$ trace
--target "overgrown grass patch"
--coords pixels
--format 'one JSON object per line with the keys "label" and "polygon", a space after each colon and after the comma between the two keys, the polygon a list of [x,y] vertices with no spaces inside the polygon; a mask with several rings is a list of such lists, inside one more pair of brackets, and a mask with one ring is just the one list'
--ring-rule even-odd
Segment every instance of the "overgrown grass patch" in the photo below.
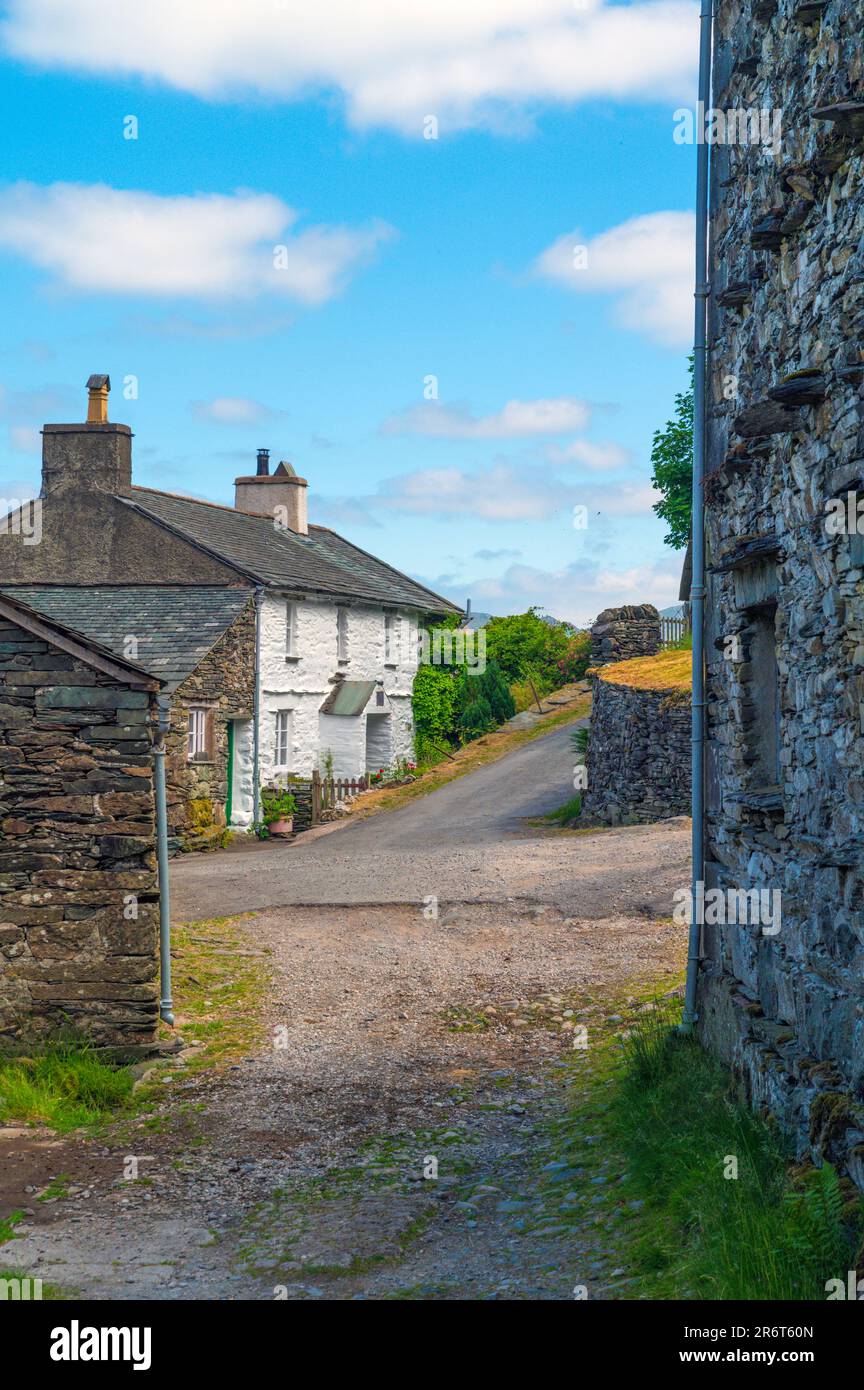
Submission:
{"label": "overgrown grass patch", "polygon": [[176,1026],[186,1042],[194,1045],[186,1054],[188,1071],[223,1065],[254,1050],[262,1035],[262,1004],[270,974],[269,951],[256,945],[245,928],[243,916],[177,924],[172,929],[172,963]]}
{"label": "overgrown grass patch", "polygon": [[562,806],[542,818],[545,822],[555,825],[564,826],[577,819],[581,812],[581,796],[577,794]]}
{"label": "overgrown grass patch", "polygon": [[640,1014],[622,1040],[602,1042],[586,1098],[574,1114],[570,1129],[602,1136],[588,1159],[615,1167],[625,1176],[615,1187],[617,1256],[631,1277],[623,1296],[657,1299],[825,1300],[827,1280],[845,1277],[855,1265],[864,1227],[860,1200],[828,1164],[819,1169],[795,1164],[781,1134],[737,1099],[729,1073],[692,1038],[675,1031],[679,1005],[666,1001]]}
{"label": "overgrown grass patch", "polygon": [[95,1127],[119,1115],[130,1106],[134,1077],[130,1067],[112,1065],[85,1043],[59,1042],[31,1055],[0,1057],[0,1123],[20,1122],[47,1126],[62,1134],[80,1128]]}

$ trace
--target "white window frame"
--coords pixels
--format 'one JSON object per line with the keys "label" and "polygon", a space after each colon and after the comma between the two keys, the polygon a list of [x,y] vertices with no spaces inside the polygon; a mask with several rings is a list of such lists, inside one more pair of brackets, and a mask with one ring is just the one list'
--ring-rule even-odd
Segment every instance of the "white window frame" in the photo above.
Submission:
{"label": "white window frame", "polygon": [[190,707],[188,711],[188,738],[187,761],[201,761],[207,759],[208,751],[207,724],[209,712],[207,707]]}
{"label": "white window frame", "polygon": [[286,770],[290,767],[293,737],[293,710],[289,709],[276,710],[275,716],[274,743],[274,767],[280,770]]}
{"label": "white window frame", "polygon": [[286,603],[285,651],[286,659],[294,659],[298,658],[297,643],[297,628],[298,606],[293,602]]}
{"label": "white window frame", "polygon": [[349,662],[349,610],[345,607],[337,607],[337,663],[345,663]]}

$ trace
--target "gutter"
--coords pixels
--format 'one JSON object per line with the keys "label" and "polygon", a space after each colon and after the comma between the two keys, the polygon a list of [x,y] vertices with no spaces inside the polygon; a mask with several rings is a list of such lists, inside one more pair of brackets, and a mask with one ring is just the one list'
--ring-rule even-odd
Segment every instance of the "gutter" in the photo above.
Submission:
{"label": "gutter", "polygon": [[174,1023],[171,977],[170,895],[169,882],[167,808],[165,765],[166,754],[165,737],[170,721],[170,698],[161,695],[158,700],[158,720],[156,741],[154,747],[154,784],[156,808],[156,825],[160,918],[160,1018],[171,1027]]}
{"label": "gutter", "polygon": [[[692,717],[691,792],[692,800],[691,903],[685,995],[682,1029],[691,1033],[697,1020],[697,985],[700,956],[701,908],[704,892],[704,756],[705,734],[704,612],[705,587],[704,520],[704,474],[708,371],[707,304],[710,289],[708,281],[708,204],[710,147],[702,130],[697,132],[697,167],[694,350],[694,428],[692,506],[692,572],[690,596],[693,639],[692,658]],[[700,15],[700,46],[697,113],[710,110],[711,84],[713,0],[702,0]]]}
{"label": "gutter", "polygon": [[260,585],[255,588],[255,656],[253,714],[253,826],[257,827],[260,821],[260,788],[259,769],[260,747],[260,691],[261,659],[261,620],[264,592],[264,587]]}

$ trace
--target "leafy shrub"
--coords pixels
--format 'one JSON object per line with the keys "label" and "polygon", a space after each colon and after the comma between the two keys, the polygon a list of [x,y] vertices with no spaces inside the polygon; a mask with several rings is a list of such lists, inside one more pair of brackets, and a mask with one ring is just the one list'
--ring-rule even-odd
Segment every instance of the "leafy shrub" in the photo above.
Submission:
{"label": "leafy shrub", "polygon": [[531,607],[526,613],[493,619],[485,627],[487,660],[496,662],[508,682],[516,682],[530,674],[540,695],[546,694],[566,683],[581,677],[589,664],[590,634],[581,632],[568,623],[554,624],[544,619],[536,607]]}

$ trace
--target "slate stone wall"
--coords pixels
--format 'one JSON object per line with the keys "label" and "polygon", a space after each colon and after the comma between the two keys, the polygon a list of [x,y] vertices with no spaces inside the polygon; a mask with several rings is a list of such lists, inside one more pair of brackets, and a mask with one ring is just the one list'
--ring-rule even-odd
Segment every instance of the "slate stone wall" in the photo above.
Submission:
{"label": "slate stone wall", "polygon": [[[166,736],[166,772],[169,830],[172,851],[217,848],[225,835],[228,763],[228,722],[230,717],[252,717],[254,704],[255,636],[255,603],[250,593],[250,604],[207,654],[196,670],[179,685],[172,700],[169,732]],[[213,757],[205,762],[188,760],[188,734],[189,708],[196,705],[213,710]]]}
{"label": "slate stone wall", "polygon": [[[801,1154],[831,1157],[864,1187],[864,734],[864,536],[828,533],[825,506],[833,498],[864,497],[864,201],[862,197],[864,114],[864,1],[720,0],[714,74],[715,106],[779,108],[783,134],[775,151],[741,144],[713,149],[709,330],[711,362],[706,541],[709,565],[706,635],[708,693],[706,886],[780,891],[783,921],[778,935],[766,935],[759,924],[705,925],[699,999],[701,1035],[741,1076],[755,1105],[768,1108],[792,1130]],[[765,710],[765,681],[758,671],[758,644],[768,632],[776,646],[778,768],[775,787],[753,761]]]}
{"label": "slate stone wall", "polygon": [[596,666],[654,654],[661,649],[661,633],[659,612],[652,604],[640,605],[628,605],[620,608],[604,610],[598,617],[591,629],[591,665]]}
{"label": "slate stone wall", "polygon": [[586,824],[595,821],[609,825],[642,823],[690,813],[691,715],[689,693],[645,690],[614,683],[614,670],[594,679],[587,763],[588,785],[583,795],[581,815]]}
{"label": "slate stone wall", "polygon": [[0,1015],[0,1044],[68,1029],[90,1035],[95,1043],[134,1049],[151,1045],[155,1037],[158,1007],[157,985],[158,907],[151,741],[155,696],[148,691],[130,689],[12,623],[0,620]]}

